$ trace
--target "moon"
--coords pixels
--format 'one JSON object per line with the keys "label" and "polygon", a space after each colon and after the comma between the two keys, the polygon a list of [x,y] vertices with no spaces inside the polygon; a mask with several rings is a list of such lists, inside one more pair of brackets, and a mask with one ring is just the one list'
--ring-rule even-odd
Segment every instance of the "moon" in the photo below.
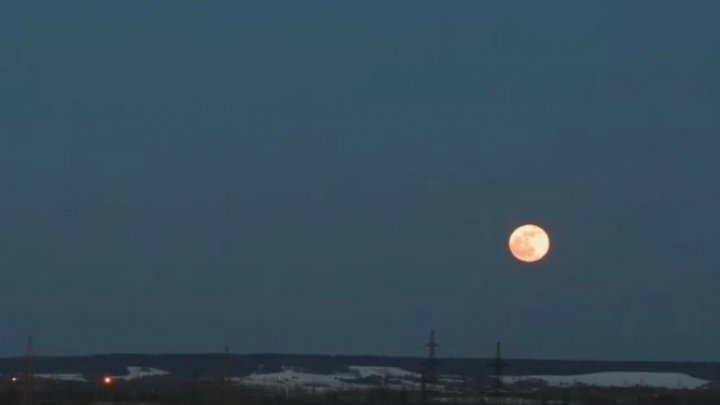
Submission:
{"label": "moon", "polygon": [[537,225],[527,224],[519,227],[512,232],[508,242],[510,251],[515,258],[523,262],[530,263],[536,262],[544,258],[547,254],[550,248],[550,239],[546,231]]}

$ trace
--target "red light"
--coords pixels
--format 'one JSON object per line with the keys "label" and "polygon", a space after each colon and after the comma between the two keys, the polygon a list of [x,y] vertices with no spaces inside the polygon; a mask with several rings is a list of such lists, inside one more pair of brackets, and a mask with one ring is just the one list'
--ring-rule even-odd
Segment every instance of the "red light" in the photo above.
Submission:
{"label": "red light", "polygon": [[112,378],[110,377],[104,377],[103,382],[106,385],[111,385],[113,382]]}

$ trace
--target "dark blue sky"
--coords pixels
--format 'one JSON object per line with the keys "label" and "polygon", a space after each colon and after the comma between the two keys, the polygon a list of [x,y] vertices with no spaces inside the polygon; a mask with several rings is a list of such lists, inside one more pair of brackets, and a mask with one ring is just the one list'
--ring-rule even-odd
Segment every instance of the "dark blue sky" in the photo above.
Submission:
{"label": "dark blue sky", "polygon": [[[510,357],[557,358],[720,360],[720,204],[720,30],[718,1],[579,2],[575,1],[328,2],[180,2],[0,1],[0,305],[3,310],[0,355],[21,353],[24,335],[36,334],[40,353],[219,351],[226,344],[239,353],[256,351],[419,355],[430,327],[437,327],[443,355],[491,355],[495,340],[503,340]],[[536,267],[517,264],[507,253],[506,238],[514,225],[536,221],[550,230],[554,243],[550,258]]]}

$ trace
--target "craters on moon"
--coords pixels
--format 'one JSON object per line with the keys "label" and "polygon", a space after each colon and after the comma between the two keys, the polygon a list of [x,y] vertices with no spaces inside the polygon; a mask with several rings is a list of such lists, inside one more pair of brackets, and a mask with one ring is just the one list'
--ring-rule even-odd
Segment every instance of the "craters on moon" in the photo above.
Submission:
{"label": "craters on moon", "polygon": [[550,248],[550,240],[546,231],[537,225],[527,224],[519,227],[512,232],[508,242],[510,251],[516,259],[526,263],[531,263],[538,262],[546,256]]}

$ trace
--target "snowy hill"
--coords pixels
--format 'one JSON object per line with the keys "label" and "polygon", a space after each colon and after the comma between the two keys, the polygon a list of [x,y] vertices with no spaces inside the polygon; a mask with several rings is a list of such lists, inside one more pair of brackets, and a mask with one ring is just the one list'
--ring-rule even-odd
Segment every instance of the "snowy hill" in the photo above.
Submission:
{"label": "snowy hill", "polygon": [[124,375],[114,376],[109,376],[116,380],[124,380],[126,381],[135,380],[148,377],[166,376],[170,374],[169,372],[155,368],[148,367],[129,366],[127,369],[128,373]]}
{"label": "snowy hill", "polygon": [[87,382],[87,380],[82,374],[76,373],[50,373],[44,374],[36,374],[34,378],[39,379],[62,381]]}
{"label": "snowy hill", "polygon": [[237,383],[243,385],[285,390],[300,389],[311,391],[331,391],[360,390],[380,387],[393,390],[418,390],[420,386],[420,374],[394,367],[354,366],[348,366],[347,371],[328,374],[315,373],[287,368],[279,372],[269,373],[254,373],[246,377],[232,379]]}
{"label": "snowy hill", "polygon": [[604,387],[635,387],[639,386],[660,388],[677,389],[695,389],[707,385],[710,381],[699,379],[683,373],[655,372],[601,372],[588,374],[562,376],[554,375],[544,375],[524,376],[504,377],[503,381],[509,384],[526,381],[542,381],[551,386],[564,387],[562,386],[584,385]]}
{"label": "snowy hill", "polygon": [[[34,360],[37,378],[70,381],[98,381],[105,376],[111,376],[120,381],[148,381],[155,379],[189,381],[218,379],[226,370],[238,384],[285,388],[291,387],[314,387],[318,390],[368,388],[377,387],[411,390],[419,386],[421,369],[424,359],[418,357],[352,356],[266,354],[239,355],[211,354],[171,354],[161,355],[123,354],[92,356],[38,357]],[[506,362],[506,373],[518,377],[507,377],[508,384],[536,379],[550,385],[566,385],[583,384],[605,386],[659,386],[671,388],[701,386],[709,382],[713,385],[720,383],[720,363],[600,361],[516,360],[509,358]],[[439,358],[440,383],[448,390],[463,389],[480,381],[489,381],[492,359]],[[23,357],[0,359],[0,374],[7,376],[22,376],[27,364]]]}

